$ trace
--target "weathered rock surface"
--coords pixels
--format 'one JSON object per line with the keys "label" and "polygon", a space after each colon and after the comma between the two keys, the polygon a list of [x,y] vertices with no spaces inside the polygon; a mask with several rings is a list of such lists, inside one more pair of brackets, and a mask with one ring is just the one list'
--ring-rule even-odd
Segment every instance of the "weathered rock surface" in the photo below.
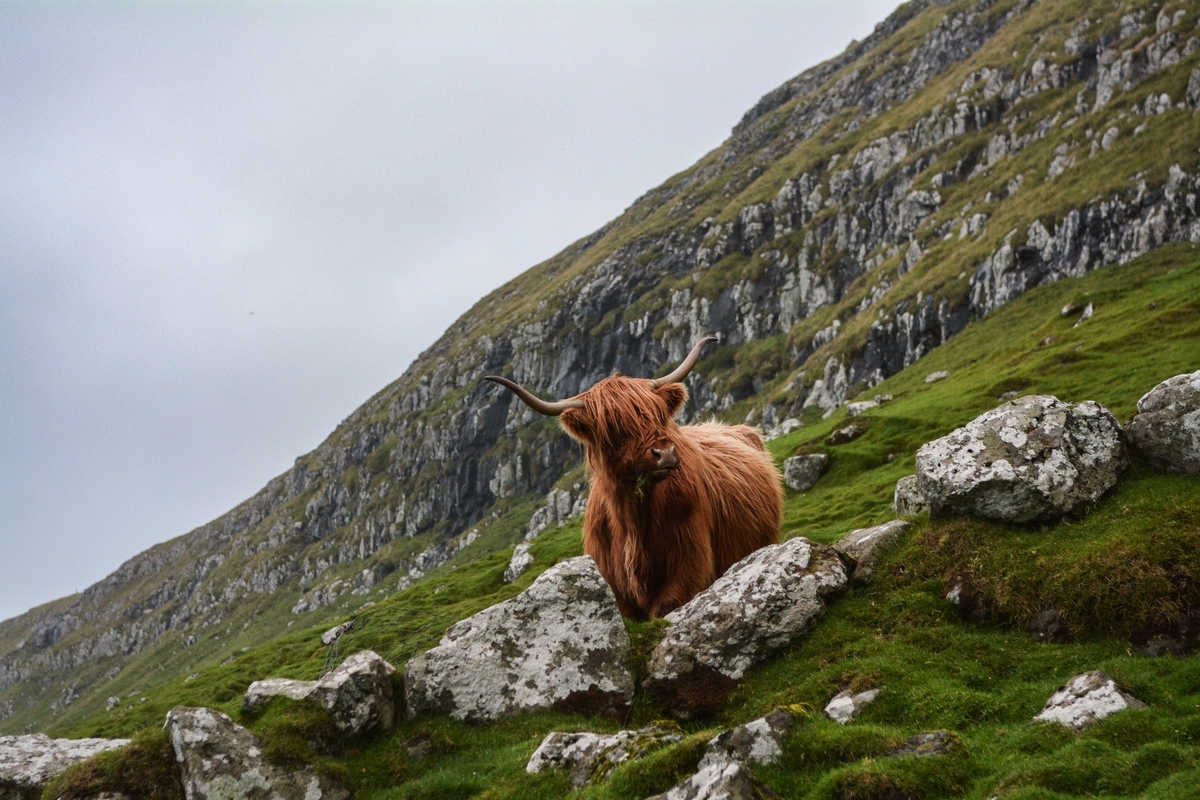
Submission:
{"label": "weathered rock surface", "polygon": [[262,742],[249,731],[237,725],[225,714],[205,708],[176,707],[167,713],[166,726],[181,772],[186,800],[343,800],[351,795],[346,788],[327,776],[319,774],[309,767],[284,769],[274,766],[264,758]]}
{"label": "weathered rock surface", "polygon": [[559,563],[538,577],[526,592],[451,626],[438,646],[408,661],[404,673],[405,696],[410,717],[425,712],[439,712],[463,720],[492,720],[525,711],[553,707],[585,713],[619,713],[627,707],[633,695],[633,679],[625,663],[630,643],[613,594],[590,557],[584,556]]}
{"label": "weathered rock surface", "polygon": [[824,612],[825,598],[844,589],[848,578],[840,558],[834,550],[798,537],[783,544],[765,547],[740,560],[709,588],[666,617],[670,624],[651,656],[647,688],[659,695],[672,713],[684,718],[697,714],[712,713],[723,706],[729,694],[748,669],[797,639]]}
{"label": "weathered rock surface", "polygon": [[514,582],[533,564],[534,560],[533,556],[529,552],[531,545],[528,543],[520,543],[515,548],[509,564],[506,568],[503,577],[503,583],[510,584]]}
{"label": "weathered rock surface", "polygon": [[128,744],[129,739],[107,739],[97,738],[75,739],[52,739],[41,733],[21,736],[0,736],[0,800],[25,800],[29,798],[40,798],[43,787],[67,768],[101,753],[121,748]]}
{"label": "weathered rock surface", "polygon": [[901,516],[913,516],[928,511],[929,506],[919,488],[916,475],[901,477],[897,482],[894,493],[894,508],[896,513]]}
{"label": "weathered rock surface", "polygon": [[845,444],[858,438],[864,434],[866,429],[858,424],[852,424],[836,430],[828,436],[826,440],[827,444],[834,446]]}
{"label": "weathered rock surface", "polygon": [[916,456],[918,488],[929,503],[931,514],[966,513],[1008,523],[1022,523],[1055,519],[1096,501],[1113,486],[1128,463],[1120,427],[1108,410],[1095,402],[1065,403],[1052,396],[1032,395],[1018,398],[988,412],[946,436],[921,446]]}
{"label": "weathered rock surface", "polygon": [[663,794],[653,796],[647,800],[771,800],[779,796],[755,776],[747,765],[737,760],[714,761],[702,767],[694,774]]}
{"label": "weathered rock surface", "polygon": [[1200,474],[1200,370],[1194,373],[1178,375],[1160,383],[1138,401],[1138,410],[1125,429],[1131,446],[1158,469],[1182,474]]}
{"label": "weathered rock surface", "polygon": [[769,714],[729,730],[710,740],[706,752],[699,765],[700,770],[712,764],[736,761],[749,765],[775,763],[782,755],[782,741],[794,726],[794,718],[786,709],[777,709]]}
{"label": "weathered rock surface", "polygon": [[882,525],[852,531],[833,545],[835,550],[852,559],[855,563],[852,579],[857,582],[867,582],[872,578],[876,564],[885,552],[900,541],[912,526],[906,520],[893,520]]}
{"label": "weathered rock surface", "polygon": [[798,492],[806,491],[813,487],[829,465],[829,457],[824,454],[811,454],[794,456],[784,460],[783,465],[784,482],[790,488]]}
{"label": "weathered rock surface", "polygon": [[1034,719],[1056,722],[1075,730],[1080,730],[1112,714],[1129,709],[1146,709],[1146,704],[1120,690],[1113,679],[1100,670],[1094,670],[1075,676],[1049,699],[1044,709]]}
{"label": "weathered rock surface", "polygon": [[374,730],[391,730],[395,720],[395,702],[393,685],[394,667],[371,650],[364,650],[350,656],[334,670],[317,681],[303,681],[288,679],[269,679],[252,683],[247,690],[243,702],[243,713],[252,713],[263,707],[273,696],[284,696],[296,700],[311,699],[326,708],[338,729],[346,735],[359,735]]}
{"label": "weathered rock surface", "polygon": [[684,737],[679,728],[658,725],[638,730],[623,730],[613,734],[599,734],[588,732],[552,732],[546,737],[527,763],[526,771],[532,775],[548,769],[568,771],[573,787],[582,787],[607,780],[615,768],[626,762],[640,757],[666,744],[679,741]]}
{"label": "weathered rock surface", "polygon": [[825,707],[824,712],[828,718],[843,725],[860,713],[862,709],[877,697],[879,690],[874,689],[855,694],[848,690],[843,691],[833,697]]}

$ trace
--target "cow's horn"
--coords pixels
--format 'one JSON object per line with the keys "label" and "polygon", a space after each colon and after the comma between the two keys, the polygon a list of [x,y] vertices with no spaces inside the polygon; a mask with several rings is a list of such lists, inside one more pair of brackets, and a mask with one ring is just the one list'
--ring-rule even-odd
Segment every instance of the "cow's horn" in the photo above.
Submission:
{"label": "cow's horn", "polygon": [[506,387],[519,397],[527,406],[544,415],[551,416],[561,415],[567,409],[584,407],[583,401],[576,399],[561,400],[553,403],[542,400],[538,398],[518,384],[506,378],[497,376],[485,376],[485,379]]}
{"label": "cow's horn", "polygon": [[661,378],[650,380],[651,388],[656,389],[671,383],[682,382],[693,368],[699,359],[701,352],[708,344],[721,341],[719,335],[705,336],[695,345],[685,360],[670,374]]}

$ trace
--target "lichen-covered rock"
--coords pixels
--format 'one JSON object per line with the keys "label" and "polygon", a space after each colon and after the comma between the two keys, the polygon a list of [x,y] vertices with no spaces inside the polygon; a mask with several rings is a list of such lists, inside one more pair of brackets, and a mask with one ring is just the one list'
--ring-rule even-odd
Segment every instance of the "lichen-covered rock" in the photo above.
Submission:
{"label": "lichen-covered rock", "polygon": [[1018,398],[988,412],[946,436],[921,446],[916,456],[918,488],[929,503],[931,514],[964,513],[1010,523],[1023,523],[1056,519],[1094,502],[1113,486],[1128,463],[1120,426],[1106,408],[1094,402],[1066,403],[1052,396],[1032,395]]}
{"label": "lichen-covered rock", "polygon": [[225,714],[205,708],[176,707],[167,713],[166,726],[181,772],[186,800],[345,800],[350,794],[339,782],[308,767],[278,768],[264,758],[262,742],[251,732],[237,725]]}
{"label": "lichen-covered rock", "polygon": [[867,582],[872,578],[875,566],[884,553],[902,539],[911,527],[911,523],[904,520],[892,520],[882,525],[852,531],[833,545],[834,549],[852,559],[855,565],[852,578],[856,582]]}
{"label": "lichen-covered rock", "polygon": [[845,724],[854,717],[867,705],[877,697],[879,690],[874,689],[856,694],[848,690],[843,691],[833,697],[825,707],[824,712],[828,718],[840,724]]}
{"label": "lichen-covered rock", "polygon": [[613,734],[599,734],[588,732],[552,732],[546,737],[527,763],[526,772],[534,774],[550,769],[568,772],[573,786],[578,788],[605,781],[616,767],[626,762],[640,757],[666,744],[680,741],[684,736],[676,726],[656,725],[638,730],[623,730]]}
{"label": "lichen-covered rock", "polygon": [[835,446],[848,443],[860,437],[865,433],[866,429],[858,424],[852,424],[836,430],[829,435],[826,439],[826,443],[831,446]]}
{"label": "lichen-covered rock", "polygon": [[19,736],[0,736],[0,800],[21,800],[40,797],[43,787],[69,767],[86,760],[100,753],[118,749],[128,744],[129,739],[107,739],[97,738],[75,739],[52,739],[39,733]]}
{"label": "lichen-covered rock", "polygon": [[1138,401],[1138,412],[1127,425],[1126,432],[1131,445],[1159,470],[1187,474],[1200,474],[1200,370],[1195,373],[1178,375],[1160,383]]}
{"label": "lichen-covered rock", "polygon": [[391,730],[395,720],[395,702],[393,685],[394,667],[371,650],[364,650],[349,656],[334,670],[317,681],[305,681],[277,678],[253,682],[247,690],[243,702],[243,712],[249,714],[259,711],[272,697],[283,696],[296,700],[313,700],[327,709],[338,729],[346,735],[359,735],[375,730]]}
{"label": "lichen-covered rock", "polygon": [[964,751],[965,747],[959,737],[949,731],[935,731],[916,734],[910,738],[902,745],[886,754],[885,757],[894,758],[910,756],[923,757],[938,755],[947,755]]}
{"label": "lichen-covered rock", "polygon": [[896,513],[901,516],[913,516],[928,511],[929,506],[919,489],[916,475],[903,476],[897,481],[894,493],[894,508]]}
{"label": "lichen-covered rock", "polygon": [[784,481],[787,486],[797,492],[802,492],[812,488],[827,468],[830,458],[824,454],[812,454],[790,457],[783,462],[783,469]]}
{"label": "lichen-covered rock", "polygon": [[533,564],[534,560],[533,556],[529,552],[531,545],[528,543],[520,543],[515,548],[509,564],[506,568],[502,578],[504,583],[509,584],[513,583]]}
{"label": "lichen-covered rock", "polygon": [[583,713],[621,713],[628,707],[635,686],[625,660],[631,645],[613,594],[590,557],[584,556],[559,563],[538,577],[526,591],[454,625],[446,633],[439,646],[408,661],[404,671],[405,696],[410,717],[425,712],[443,713],[461,720],[493,720],[533,709],[556,708]]}
{"label": "lichen-covered rock", "polygon": [[1080,730],[1112,714],[1128,709],[1146,709],[1146,704],[1120,690],[1113,679],[1100,670],[1094,670],[1075,676],[1049,699],[1044,709],[1034,719],[1056,722],[1075,730]]}
{"label": "lichen-covered rock", "polygon": [[782,740],[794,727],[794,718],[786,709],[776,709],[771,713],[725,732],[710,740],[706,752],[699,765],[699,770],[714,763],[735,760],[748,765],[775,763],[782,755]]}
{"label": "lichen-covered rock", "polygon": [[771,800],[779,796],[754,775],[746,764],[737,760],[720,760],[703,765],[697,772],[666,792],[652,797],[647,800]]}
{"label": "lichen-covered rock", "polygon": [[710,587],[667,616],[669,627],[651,656],[646,687],[658,695],[671,712],[682,718],[717,711],[747,670],[795,640],[823,613],[825,597],[843,590],[848,579],[840,557],[832,549],[798,537],[783,544],[765,547],[740,560]]}

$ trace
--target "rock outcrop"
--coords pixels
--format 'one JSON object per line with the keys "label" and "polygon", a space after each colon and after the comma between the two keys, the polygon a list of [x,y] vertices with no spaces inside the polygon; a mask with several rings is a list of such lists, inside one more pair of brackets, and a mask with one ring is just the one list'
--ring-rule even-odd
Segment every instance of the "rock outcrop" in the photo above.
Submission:
{"label": "rock outcrop", "polygon": [[646,687],[658,695],[671,712],[683,718],[714,712],[723,706],[730,693],[748,670],[801,636],[824,611],[826,598],[843,590],[848,580],[841,560],[834,550],[798,537],[783,544],[765,547],[740,560],[710,587],[667,616],[669,626],[651,656]]}
{"label": "rock outcrop", "polygon": [[631,644],[613,594],[588,555],[558,563],[537,578],[531,586],[515,598],[496,605],[450,627],[438,646],[410,660],[404,668],[405,697],[409,716],[431,711],[470,721],[496,719],[531,710],[553,708],[586,713],[621,713],[633,698],[633,679],[625,663]]}
{"label": "rock outcrop", "polygon": [[870,581],[873,576],[876,564],[886,551],[896,545],[913,526],[905,520],[893,520],[882,525],[852,531],[833,545],[833,549],[851,559],[854,566],[852,578],[855,582],[864,583]]}
{"label": "rock outcrop", "polygon": [[321,705],[329,712],[336,727],[345,735],[360,735],[377,730],[390,731],[395,722],[395,703],[393,687],[394,667],[371,650],[364,650],[350,656],[334,670],[317,681],[303,681],[276,678],[253,682],[247,690],[243,702],[243,713],[251,714],[262,708],[272,697],[283,696],[296,700],[311,700]]}
{"label": "rock outcrop", "polygon": [[829,458],[826,454],[796,455],[784,460],[783,465],[784,483],[794,491],[801,492],[807,491],[813,487],[827,468],[829,463]]}
{"label": "rock outcrop", "polygon": [[1120,426],[1106,408],[1094,402],[1065,403],[1052,396],[1029,395],[1008,402],[947,435],[919,448],[916,460],[919,491],[929,503],[931,514],[964,513],[1008,523],[1023,523],[1052,520],[1087,507],[1113,487],[1128,462]]}
{"label": "rock outcrop", "polygon": [[1093,670],[1075,676],[1048,700],[1044,709],[1034,719],[1055,722],[1079,731],[1112,714],[1129,709],[1146,709],[1146,704],[1119,689],[1113,679],[1101,671]]}
{"label": "rock outcrop", "polygon": [[553,732],[548,734],[526,764],[526,771],[533,775],[548,769],[568,772],[573,787],[580,788],[607,780],[614,769],[622,764],[640,757],[666,744],[680,741],[684,734],[676,727],[657,725],[637,730],[624,730],[611,734]]}
{"label": "rock outcrop", "polygon": [[43,734],[17,736],[0,736],[0,800],[32,800],[40,798],[44,787],[67,768],[101,753],[123,748],[130,740],[93,738],[77,739],[51,739]]}
{"label": "rock outcrop", "polygon": [[1200,371],[1175,376],[1159,384],[1138,400],[1138,411],[1125,428],[1131,446],[1159,470],[1185,474],[1200,474]]}
{"label": "rock outcrop", "polygon": [[346,800],[350,795],[349,791],[335,780],[308,767],[278,768],[263,757],[263,743],[247,730],[236,724],[225,714],[205,708],[176,707],[167,713],[166,726],[181,772],[186,800],[256,800],[263,797],[272,800]]}

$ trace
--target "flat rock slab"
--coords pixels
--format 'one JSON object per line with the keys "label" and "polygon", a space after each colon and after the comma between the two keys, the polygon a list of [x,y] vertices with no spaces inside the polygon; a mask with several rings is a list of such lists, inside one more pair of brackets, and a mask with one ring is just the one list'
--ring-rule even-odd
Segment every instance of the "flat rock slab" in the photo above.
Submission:
{"label": "flat rock slab", "polygon": [[559,563],[538,577],[526,592],[451,626],[437,647],[408,661],[403,674],[408,715],[432,712],[470,721],[498,719],[529,710],[553,708],[579,713],[624,713],[633,697],[634,683],[626,663],[631,644],[613,594],[589,556],[583,556]]}
{"label": "flat rock slab", "polygon": [[248,730],[237,725],[225,714],[205,708],[176,707],[167,714],[166,725],[181,772],[186,800],[345,800],[351,794],[336,781],[309,768],[279,768],[264,760],[262,742]]}
{"label": "flat rock slab", "polygon": [[916,455],[918,489],[928,502],[931,514],[963,513],[1009,523],[1049,522],[1093,503],[1114,486],[1128,462],[1120,426],[1108,410],[1094,402],[1066,403],[1047,395],[1031,395],[1014,400],[984,414],[946,436],[921,446]]}
{"label": "flat rock slab", "polygon": [[638,730],[623,730],[613,734],[600,734],[588,732],[552,732],[546,737],[527,763],[526,772],[536,774],[548,769],[568,772],[573,786],[579,788],[607,780],[615,768],[622,764],[640,757],[664,745],[682,740],[683,734],[677,727],[657,725]]}
{"label": "flat rock slab", "polygon": [[1145,709],[1148,705],[1121,691],[1111,677],[1099,670],[1093,670],[1075,676],[1049,699],[1043,711],[1036,716],[1037,720],[1056,722],[1075,730],[1080,730],[1112,714],[1129,709]]}
{"label": "flat rock slab", "polygon": [[313,700],[327,709],[338,729],[346,735],[358,735],[375,730],[391,730],[395,720],[395,702],[393,686],[394,667],[373,651],[365,650],[349,656],[334,670],[317,681],[303,681],[288,679],[269,679],[252,683],[248,689],[243,701],[243,712],[249,714],[261,709],[272,697],[283,696],[296,700]]}
{"label": "flat rock slab", "polygon": [[892,520],[885,524],[869,528],[855,530],[832,545],[835,550],[852,559],[855,565],[852,577],[856,583],[867,582],[872,578],[876,564],[886,552],[900,541],[912,527],[910,523],[904,520]]}
{"label": "flat rock slab", "polygon": [[1129,422],[1126,432],[1131,445],[1159,470],[1185,474],[1200,474],[1200,371],[1189,374],[1177,375],[1159,384],[1138,401],[1138,412]]}
{"label": "flat rock slab", "polygon": [[737,563],[710,587],[667,616],[669,627],[651,656],[646,688],[658,695],[670,712],[682,718],[719,711],[746,671],[797,639],[824,611],[826,597],[843,590],[848,580],[842,561],[834,550],[799,537],[782,544],[760,548]]}
{"label": "flat rock slab", "polygon": [[121,748],[129,743],[129,739],[52,739],[42,734],[0,736],[0,800],[22,800],[26,798],[40,798],[43,787],[69,767],[102,753]]}
{"label": "flat rock slab", "polygon": [[848,690],[840,692],[831,699],[823,711],[828,718],[840,724],[844,725],[859,714],[864,708],[878,696],[879,690],[874,689],[859,693],[854,693]]}
{"label": "flat rock slab", "polygon": [[791,489],[798,492],[807,491],[813,487],[827,468],[829,463],[829,457],[824,454],[794,456],[784,460],[783,465],[784,482]]}

